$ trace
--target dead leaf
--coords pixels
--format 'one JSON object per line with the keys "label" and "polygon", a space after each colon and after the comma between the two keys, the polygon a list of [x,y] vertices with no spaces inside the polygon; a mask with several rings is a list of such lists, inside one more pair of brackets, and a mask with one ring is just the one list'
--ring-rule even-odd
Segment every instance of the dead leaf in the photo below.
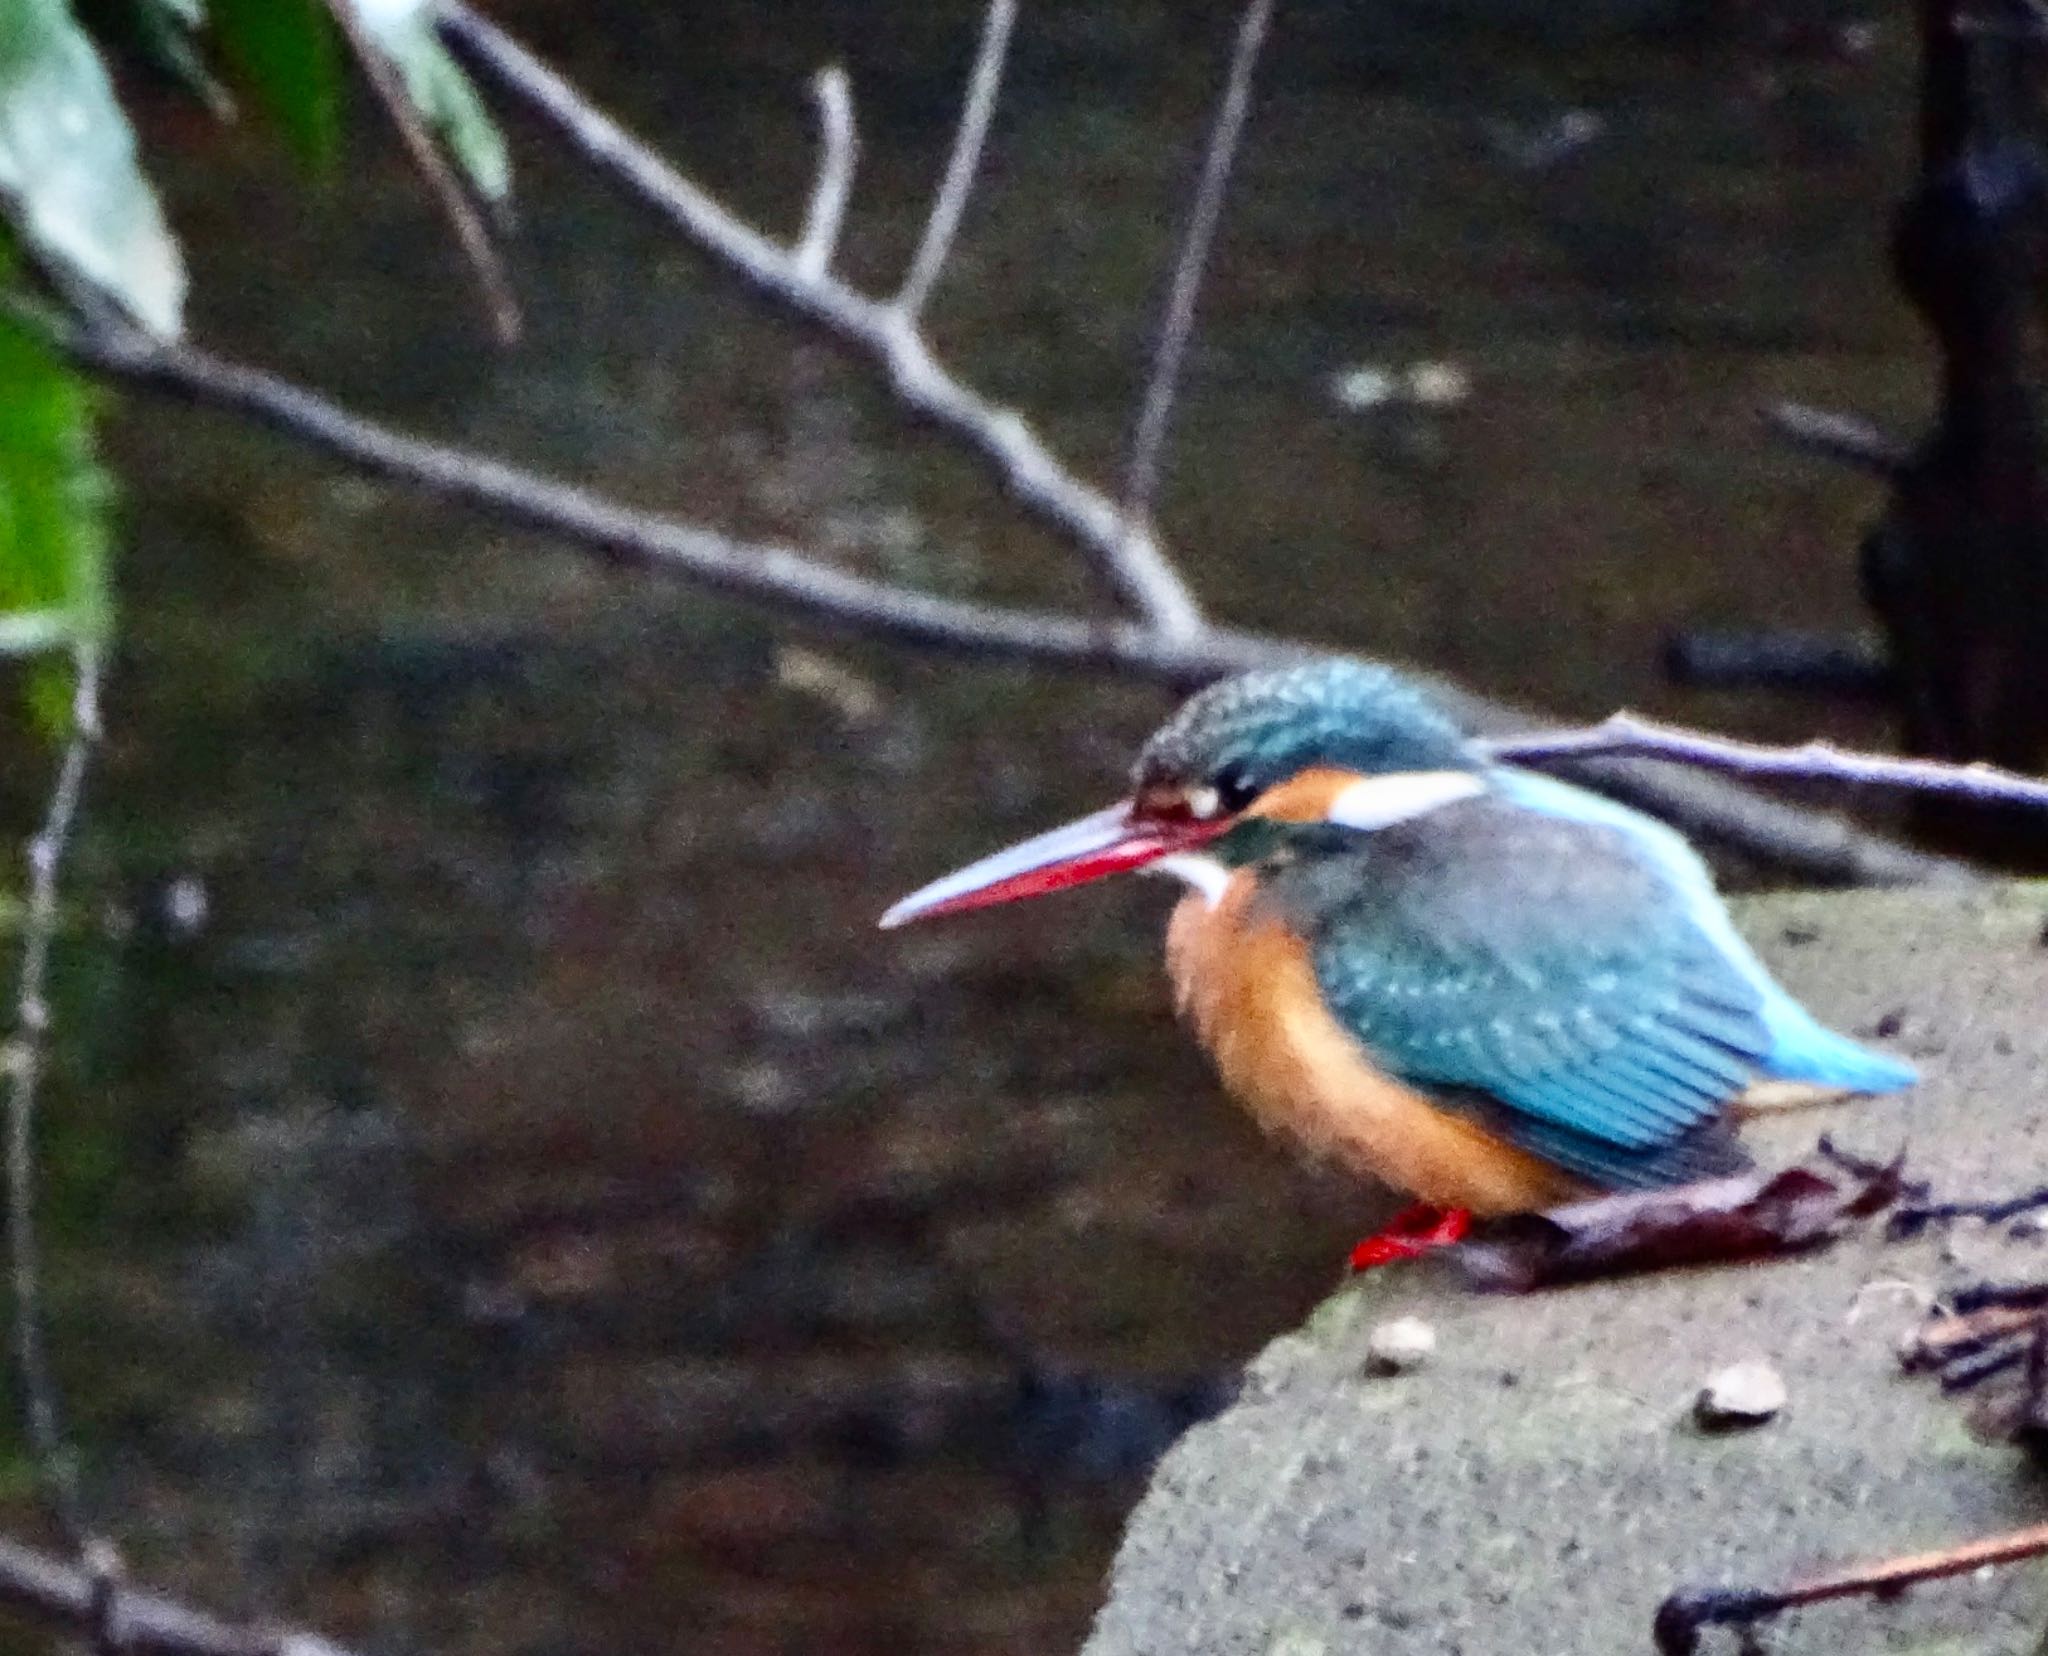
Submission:
{"label": "dead leaf", "polygon": [[1475,1286],[1488,1291],[1517,1292],[1618,1274],[1788,1254],[1823,1245],[1855,1221],[1896,1203],[1904,1188],[1902,1157],[1880,1167],[1823,1173],[1801,1166],[1774,1174],[1750,1174],[1669,1189],[1599,1198],[1508,1221],[1484,1239],[1463,1243],[1449,1250]]}

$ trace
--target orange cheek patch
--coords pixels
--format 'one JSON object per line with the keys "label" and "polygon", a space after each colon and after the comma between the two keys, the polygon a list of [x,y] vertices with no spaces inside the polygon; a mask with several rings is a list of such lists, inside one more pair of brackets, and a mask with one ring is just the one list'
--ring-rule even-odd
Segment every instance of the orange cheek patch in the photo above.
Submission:
{"label": "orange cheek patch", "polygon": [[1353,785],[1368,779],[1360,773],[1339,768],[1318,766],[1307,769],[1260,795],[1248,808],[1246,814],[1285,822],[1310,823],[1327,821],[1337,796]]}

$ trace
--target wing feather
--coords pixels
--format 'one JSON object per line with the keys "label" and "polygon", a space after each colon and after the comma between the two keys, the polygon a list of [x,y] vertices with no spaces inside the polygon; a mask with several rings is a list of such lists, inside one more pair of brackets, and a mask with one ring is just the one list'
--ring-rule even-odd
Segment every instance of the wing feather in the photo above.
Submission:
{"label": "wing feather", "polygon": [[1413,1083],[1470,1090],[1497,1102],[1526,1145],[1612,1184],[1630,1167],[1729,1166],[1733,1142],[1706,1131],[1753,1078],[1771,1042],[1758,991],[1694,917],[1695,894],[1679,889],[1617,829],[1601,822],[1563,819],[1490,797],[1447,808],[1420,822],[1334,840],[1284,871],[1275,888],[1310,936],[1318,981],[1334,1013],[1388,1071]]}

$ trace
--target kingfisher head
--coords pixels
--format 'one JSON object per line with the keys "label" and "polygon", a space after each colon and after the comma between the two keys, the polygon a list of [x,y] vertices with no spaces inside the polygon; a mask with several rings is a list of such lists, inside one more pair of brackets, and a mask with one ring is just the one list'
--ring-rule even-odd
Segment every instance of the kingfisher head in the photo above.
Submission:
{"label": "kingfisher head", "polygon": [[1155,866],[1211,890],[1219,873],[1258,858],[1282,835],[1319,826],[1325,831],[1370,832],[1484,792],[1488,763],[1447,716],[1416,687],[1384,667],[1343,658],[1253,672],[1220,682],[1193,696],[1139,751],[1129,798],[976,862],[900,900],[880,920],[884,927],[1041,894],[1130,870]]}

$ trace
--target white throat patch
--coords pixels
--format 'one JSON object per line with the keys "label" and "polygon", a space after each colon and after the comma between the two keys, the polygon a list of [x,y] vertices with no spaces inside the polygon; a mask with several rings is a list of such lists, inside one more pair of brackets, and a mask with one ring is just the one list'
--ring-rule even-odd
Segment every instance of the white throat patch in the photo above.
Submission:
{"label": "white throat patch", "polygon": [[1341,789],[1329,804],[1326,820],[1335,825],[1366,831],[1381,829],[1416,818],[1487,791],[1484,777],[1470,772],[1449,770],[1396,773],[1364,778]]}
{"label": "white throat patch", "polygon": [[1212,909],[1223,899],[1233,871],[1214,859],[1197,853],[1178,853],[1157,860],[1148,867],[1177,878],[1204,896]]}

